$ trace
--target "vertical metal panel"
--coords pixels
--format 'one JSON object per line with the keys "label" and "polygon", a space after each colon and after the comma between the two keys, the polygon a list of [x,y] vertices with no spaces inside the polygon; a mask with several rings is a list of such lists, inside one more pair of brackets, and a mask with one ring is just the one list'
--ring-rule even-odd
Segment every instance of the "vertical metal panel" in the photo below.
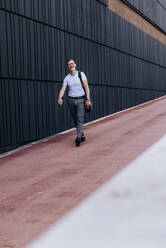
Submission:
{"label": "vertical metal panel", "polygon": [[108,0],[97,0],[98,2],[104,4],[106,6],[108,6]]}

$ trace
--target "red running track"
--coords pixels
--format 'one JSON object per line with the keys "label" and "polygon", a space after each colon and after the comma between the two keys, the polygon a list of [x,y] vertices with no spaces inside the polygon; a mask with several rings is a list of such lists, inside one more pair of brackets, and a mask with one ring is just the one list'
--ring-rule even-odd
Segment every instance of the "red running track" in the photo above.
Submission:
{"label": "red running track", "polygon": [[120,170],[126,166],[166,133],[166,97],[159,99],[112,116],[102,121],[88,125],[85,129],[86,141],[79,147],[75,147],[74,141],[75,137],[75,131],[64,134],[54,138],[48,141],[17,152],[6,157],[0,159],[0,248],[22,248],[53,224],[86,197],[97,189],[100,185],[104,183],[112,177]]}

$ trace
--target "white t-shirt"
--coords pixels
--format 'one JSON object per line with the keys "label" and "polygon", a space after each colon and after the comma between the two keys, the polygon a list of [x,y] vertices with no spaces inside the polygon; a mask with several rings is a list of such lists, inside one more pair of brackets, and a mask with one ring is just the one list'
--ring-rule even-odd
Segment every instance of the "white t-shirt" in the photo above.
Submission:
{"label": "white t-shirt", "polygon": [[[78,76],[78,70],[74,77],[70,73],[64,78],[63,85],[68,86],[69,86],[69,96],[74,97],[84,96],[85,94],[85,93],[80,80]],[[87,80],[87,79],[84,73],[82,72],[81,71],[81,76],[82,80]]]}

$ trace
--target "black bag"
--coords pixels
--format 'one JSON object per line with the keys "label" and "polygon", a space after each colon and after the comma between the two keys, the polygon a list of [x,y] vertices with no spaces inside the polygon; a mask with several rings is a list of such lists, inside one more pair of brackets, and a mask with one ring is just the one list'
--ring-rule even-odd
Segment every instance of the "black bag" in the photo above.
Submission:
{"label": "black bag", "polygon": [[[81,74],[80,70],[79,72],[78,70],[78,76],[80,80],[85,93],[86,96],[86,93],[84,88],[82,79]],[[91,113],[92,111],[92,103],[90,107],[89,105],[89,109],[88,107],[87,109],[85,104],[85,112],[87,113]]]}

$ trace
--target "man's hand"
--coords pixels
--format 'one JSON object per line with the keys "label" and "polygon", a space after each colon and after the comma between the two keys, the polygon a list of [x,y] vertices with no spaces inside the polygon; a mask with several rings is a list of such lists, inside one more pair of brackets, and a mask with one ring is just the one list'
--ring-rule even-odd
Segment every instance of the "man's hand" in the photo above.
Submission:
{"label": "man's hand", "polygon": [[89,109],[90,106],[92,106],[92,104],[90,100],[89,99],[85,101],[86,108]]}
{"label": "man's hand", "polygon": [[58,104],[61,106],[63,103],[63,99],[61,98],[58,99]]}

